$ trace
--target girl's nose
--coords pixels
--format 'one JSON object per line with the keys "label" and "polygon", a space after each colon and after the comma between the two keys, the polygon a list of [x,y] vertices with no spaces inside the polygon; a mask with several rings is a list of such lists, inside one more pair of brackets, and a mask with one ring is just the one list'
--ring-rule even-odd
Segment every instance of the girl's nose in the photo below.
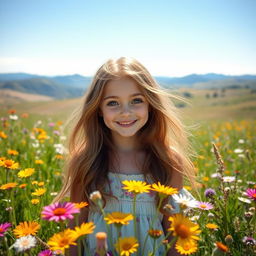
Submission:
{"label": "girl's nose", "polygon": [[131,110],[129,104],[125,104],[122,106],[121,113],[124,114],[130,114]]}

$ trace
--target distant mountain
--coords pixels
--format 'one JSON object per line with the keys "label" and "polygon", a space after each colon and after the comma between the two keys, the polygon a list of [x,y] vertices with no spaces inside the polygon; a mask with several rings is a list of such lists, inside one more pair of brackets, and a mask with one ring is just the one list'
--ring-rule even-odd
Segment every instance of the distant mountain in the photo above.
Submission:
{"label": "distant mountain", "polygon": [[[68,98],[81,97],[92,81],[92,77],[87,77],[76,74],[63,76],[42,76],[24,73],[8,73],[6,74],[0,74],[0,90],[6,89],[26,93],[43,95],[59,99]],[[182,77],[169,77],[159,76],[155,77],[157,82],[164,87],[169,88],[175,88],[186,87],[202,89],[223,88],[231,87],[236,88],[244,87],[251,88],[256,88],[256,75],[251,75],[233,76],[211,73],[206,74],[193,74]]]}
{"label": "distant mountain", "polygon": [[26,93],[36,94],[48,96],[61,99],[66,98],[79,97],[83,94],[83,90],[79,88],[74,87],[56,83],[56,82],[50,79],[42,78],[33,78],[29,79],[17,80],[2,82],[0,82],[0,90],[3,89],[7,89],[21,92]]}

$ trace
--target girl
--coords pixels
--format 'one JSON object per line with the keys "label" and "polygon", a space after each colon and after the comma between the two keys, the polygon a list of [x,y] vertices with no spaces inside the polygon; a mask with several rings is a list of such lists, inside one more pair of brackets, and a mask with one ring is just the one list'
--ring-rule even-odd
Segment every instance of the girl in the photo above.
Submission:
{"label": "girl", "polygon": [[[100,191],[103,197],[105,213],[119,211],[127,213],[132,213],[133,196],[122,189],[122,181],[127,180],[145,181],[149,183],[159,183],[179,189],[179,193],[191,196],[183,187],[183,175],[193,181],[193,166],[188,156],[188,145],[187,136],[182,124],[176,114],[176,110],[170,99],[171,95],[161,89],[145,67],[137,61],[133,59],[123,57],[116,60],[109,60],[99,68],[85,97],[83,108],[78,121],[73,130],[70,140],[70,157],[67,168],[67,173],[64,185],[56,201],[60,200],[70,191],[70,201],[74,202],[89,201],[89,194],[96,190]],[[152,219],[156,214],[157,199],[154,193],[137,195],[136,214],[138,240],[140,247],[137,255],[142,255],[142,247]],[[87,242],[88,246],[93,253],[95,249],[95,240],[94,236],[96,232],[105,230],[104,220],[99,211],[92,204],[81,215],[80,222],[93,221],[96,226],[94,234],[88,237]],[[168,216],[159,214],[155,228],[166,232],[168,225]],[[122,227],[122,237],[134,236],[133,224]],[[153,242],[150,237],[146,243],[144,255],[153,250]],[[172,204],[174,208],[173,213],[179,212],[179,206],[171,199]],[[118,237],[113,226],[111,225],[114,242]],[[155,255],[164,255],[163,247],[160,247]],[[180,255],[172,249],[171,255]],[[161,212],[165,213],[162,207]]]}

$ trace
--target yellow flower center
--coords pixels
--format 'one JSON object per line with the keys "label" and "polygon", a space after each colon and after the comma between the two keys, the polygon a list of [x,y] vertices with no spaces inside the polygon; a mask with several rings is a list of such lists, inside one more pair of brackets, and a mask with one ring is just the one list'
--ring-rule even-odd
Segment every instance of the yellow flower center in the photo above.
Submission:
{"label": "yellow flower center", "polygon": [[24,247],[29,245],[29,241],[27,240],[23,240],[21,243],[22,246]]}
{"label": "yellow flower center", "polygon": [[56,210],[55,208],[53,212],[54,214],[55,215],[59,216],[65,214],[67,210],[64,208],[56,208]]}
{"label": "yellow flower center", "polygon": [[60,240],[59,243],[59,247],[63,247],[67,245],[68,243],[69,245],[69,240],[65,238],[64,238]]}
{"label": "yellow flower center", "polygon": [[5,163],[6,167],[8,167],[12,166],[12,161],[8,160],[6,160]]}
{"label": "yellow flower center", "polygon": [[204,204],[201,204],[200,206],[201,208],[205,208],[208,207]]}
{"label": "yellow flower center", "polygon": [[190,234],[189,229],[186,225],[182,224],[178,225],[175,229],[176,232],[179,237],[183,238],[187,238],[189,235]]}
{"label": "yellow flower center", "polygon": [[122,245],[122,249],[125,250],[129,250],[131,248],[131,244],[129,243],[125,243]]}

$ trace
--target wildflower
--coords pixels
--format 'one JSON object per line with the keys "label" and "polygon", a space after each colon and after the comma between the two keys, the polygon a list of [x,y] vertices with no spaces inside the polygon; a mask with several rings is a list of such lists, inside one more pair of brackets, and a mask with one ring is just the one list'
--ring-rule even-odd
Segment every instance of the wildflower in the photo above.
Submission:
{"label": "wildflower", "polygon": [[217,225],[213,223],[207,223],[206,226],[207,228],[216,230],[217,228],[218,230],[218,225]]}
{"label": "wildflower", "polygon": [[233,242],[234,241],[232,236],[231,235],[227,235],[225,238],[225,242],[229,245],[231,245]]}
{"label": "wildflower", "polygon": [[209,198],[213,198],[216,194],[215,190],[211,188],[207,188],[209,189],[206,189],[204,193],[205,197]]}
{"label": "wildflower", "polygon": [[19,154],[18,151],[14,150],[8,149],[7,153],[10,155],[13,155],[14,156]]}
{"label": "wildflower", "polygon": [[173,236],[178,236],[178,238],[177,243],[182,246],[186,244],[186,243],[190,243],[195,240],[199,240],[198,234],[202,233],[201,232],[199,229],[199,225],[196,224],[190,221],[189,218],[186,217],[181,214],[175,214],[172,216],[168,218],[170,219],[167,219],[171,222],[170,229],[169,227],[168,231],[173,231]]}
{"label": "wildflower", "polygon": [[219,173],[214,173],[210,176],[213,178],[221,178],[221,174]]}
{"label": "wildflower", "polygon": [[216,245],[219,250],[223,252],[228,252],[229,248],[227,246],[220,242],[216,242]]}
{"label": "wildflower", "polygon": [[185,209],[188,208],[192,208],[196,207],[196,201],[190,198],[180,194],[180,195],[175,194],[174,196],[173,194],[173,199],[179,204],[181,208]]}
{"label": "wildflower", "polygon": [[44,163],[42,160],[38,159],[39,160],[35,160],[35,164],[39,164],[40,165]]}
{"label": "wildflower", "polygon": [[15,183],[6,183],[8,184],[3,184],[0,188],[0,190],[7,190],[15,187],[19,184]]}
{"label": "wildflower", "polygon": [[73,215],[71,214],[79,213],[80,211],[73,203],[67,202],[61,203],[63,202],[57,202],[43,208],[42,214],[42,218],[51,221],[56,221],[56,222],[68,219],[73,219]]}
{"label": "wildflower", "polygon": [[128,213],[117,212],[114,212],[107,214],[105,218],[103,219],[106,220],[107,224],[114,224],[119,226],[124,225],[128,225],[130,220],[133,220],[133,215],[132,215]]}
{"label": "wildflower", "polygon": [[238,200],[242,202],[250,204],[251,202],[252,201],[248,199],[243,197],[238,197]]}
{"label": "wildflower", "polygon": [[74,234],[73,236],[74,231],[70,229],[67,229],[62,232],[55,234],[51,237],[47,243],[50,247],[50,250],[54,251],[58,251],[62,252],[63,255],[64,253],[66,248],[67,250],[70,246],[71,245],[76,245]]}
{"label": "wildflower", "polygon": [[162,232],[164,231],[155,229],[152,229],[148,230],[148,233],[150,237],[154,238],[158,238],[164,233]]}
{"label": "wildflower", "polygon": [[3,166],[9,169],[18,169],[19,166],[20,165],[12,160],[7,160],[9,159],[5,160],[4,160],[2,164],[3,164]]}
{"label": "wildflower", "polygon": [[54,255],[52,251],[47,249],[47,250],[42,251],[37,255],[40,256],[53,256]]}
{"label": "wildflower", "polygon": [[137,251],[137,247],[139,246],[137,239],[133,237],[123,237],[119,238],[115,246],[117,250],[121,256],[131,256],[129,255]]}
{"label": "wildflower", "polygon": [[74,204],[76,208],[81,209],[89,205],[88,204],[87,202],[81,202],[79,203],[74,203]]}
{"label": "wildflower", "polygon": [[38,199],[31,199],[31,203],[35,205],[39,203],[41,201]]}
{"label": "wildflower", "polygon": [[101,193],[99,191],[95,191],[91,193],[89,197],[90,197],[90,201],[91,200],[95,203],[100,203],[102,199]]}
{"label": "wildflower", "polygon": [[32,192],[32,195],[39,196],[43,195],[46,191],[46,189],[44,188],[38,188],[40,189],[36,189],[35,192]]}
{"label": "wildflower", "polygon": [[9,115],[9,118],[12,120],[16,120],[14,121],[18,120],[18,116],[16,115]]}
{"label": "wildflower", "polygon": [[198,247],[196,242],[194,241],[190,241],[192,242],[182,244],[176,243],[175,248],[180,254],[184,255],[188,255],[192,254],[197,251]]}
{"label": "wildflower", "polygon": [[33,173],[34,175],[35,169],[33,168],[27,168],[18,172],[18,177],[23,178],[30,177]]}
{"label": "wildflower", "polygon": [[30,235],[26,236],[24,236],[18,239],[17,239],[13,245],[13,246],[16,250],[18,252],[23,252],[32,248],[35,247],[36,243],[36,238]]}
{"label": "wildflower", "polygon": [[87,223],[82,223],[80,227],[75,227],[75,233],[74,231],[75,240],[80,237],[86,235],[90,234],[94,232],[95,226],[93,222],[89,222]]}
{"label": "wildflower", "polygon": [[110,255],[108,254],[107,253],[107,234],[104,232],[99,232],[95,234],[96,242],[96,254],[99,255]]}
{"label": "wildflower", "polygon": [[63,159],[64,158],[63,155],[59,154],[55,155],[55,158],[58,159]]}
{"label": "wildflower", "polygon": [[208,210],[213,209],[213,205],[211,203],[207,202],[203,202],[197,201],[197,208],[198,208],[202,210]]}
{"label": "wildflower", "polygon": [[243,149],[240,149],[238,148],[234,150],[234,153],[238,154],[243,153]]}
{"label": "wildflower", "polygon": [[23,189],[28,185],[26,184],[21,184],[20,183],[19,188]]}
{"label": "wildflower", "polygon": [[0,224],[0,237],[3,237],[5,232],[9,229],[8,228],[12,227],[11,226],[11,223],[5,222],[7,223]]}
{"label": "wildflower", "polygon": [[248,246],[255,246],[256,245],[256,241],[253,237],[245,236],[242,241],[244,242],[242,243],[244,243]]}
{"label": "wildflower", "polygon": [[206,176],[202,178],[202,180],[207,182],[208,180],[209,182],[209,177],[206,177]]}
{"label": "wildflower", "polygon": [[230,183],[234,182],[236,178],[233,176],[224,176],[223,178],[223,182]]}
{"label": "wildflower", "polygon": [[150,184],[149,186],[146,182],[131,180],[129,181],[128,180],[122,181],[123,185],[126,185],[122,188],[130,192],[132,192],[136,194],[143,193],[148,193],[150,189]]}
{"label": "wildflower", "polygon": [[239,139],[238,143],[243,144],[245,141],[243,139]]}
{"label": "wildflower", "polygon": [[26,222],[21,222],[13,231],[14,234],[19,238],[25,236],[31,235],[35,235],[38,231],[40,229],[40,225],[36,222],[32,221],[27,222],[25,221]]}
{"label": "wildflower", "polygon": [[152,184],[152,186],[151,190],[154,191],[158,192],[160,196],[160,197],[164,197],[176,194],[178,193],[177,189],[169,186],[165,186],[160,184],[160,182],[156,183],[158,184]]}
{"label": "wildflower", "polygon": [[0,136],[2,139],[6,139],[8,137],[4,132],[0,131]]}
{"label": "wildflower", "polygon": [[246,190],[246,195],[251,199],[255,201],[256,201],[256,189],[250,189],[250,188]]}
{"label": "wildflower", "polygon": [[44,182],[40,182],[39,181],[38,186],[44,186]]}
{"label": "wildflower", "polygon": [[8,112],[8,114],[15,114],[16,112],[16,110],[14,109],[9,109]]}

